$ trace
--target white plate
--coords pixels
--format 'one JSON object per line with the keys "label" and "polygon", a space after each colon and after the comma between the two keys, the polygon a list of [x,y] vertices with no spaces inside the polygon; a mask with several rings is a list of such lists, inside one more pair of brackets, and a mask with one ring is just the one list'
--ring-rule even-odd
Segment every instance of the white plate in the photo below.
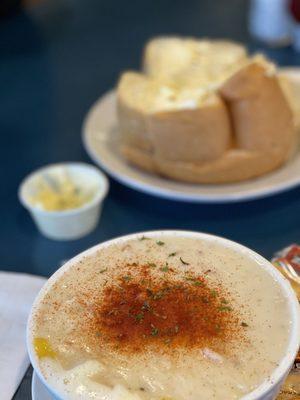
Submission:
{"label": "white plate", "polygon": [[187,184],[171,180],[145,172],[129,164],[120,154],[118,150],[118,136],[116,112],[116,99],[114,91],[110,91],[95,103],[86,116],[83,127],[83,143],[92,160],[104,169],[110,175],[123,184],[140,191],[164,198],[192,202],[221,203],[252,200],[276,194],[300,185],[300,152],[284,166],[273,172],[259,178],[235,184],[215,185]]}
{"label": "white plate", "polygon": [[41,381],[35,372],[33,370],[32,383],[32,400],[55,400],[54,398],[49,392],[45,386]]}

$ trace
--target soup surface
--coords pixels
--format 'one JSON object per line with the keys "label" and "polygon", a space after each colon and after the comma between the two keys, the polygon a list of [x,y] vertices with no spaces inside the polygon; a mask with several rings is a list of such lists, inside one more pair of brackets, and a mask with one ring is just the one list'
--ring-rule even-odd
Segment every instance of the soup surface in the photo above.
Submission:
{"label": "soup surface", "polygon": [[285,352],[289,336],[290,324],[287,302],[277,282],[259,265],[259,261],[228,248],[212,239],[206,240],[171,235],[156,237],[150,235],[108,246],[82,258],[63,274],[48,290],[35,310],[32,324],[33,342],[44,378],[67,399],[136,400],[194,400],[205,399],[228,400],[240,398],[268,379]]}

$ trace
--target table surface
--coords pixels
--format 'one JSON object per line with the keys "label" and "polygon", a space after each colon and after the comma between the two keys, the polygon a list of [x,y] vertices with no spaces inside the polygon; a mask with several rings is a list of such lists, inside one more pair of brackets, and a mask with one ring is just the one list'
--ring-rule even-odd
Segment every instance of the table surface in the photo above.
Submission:
{"label": "table surface", "polygon": [[[178,203],[149,196],[134,191],[112,181],[109,196],[105,202],[101,222],[95,231],[83,239],[69,242],[55,242],[42,237],[37,231],[29,215],[19,204],[17,192],[20,181],[31,171],[45,164],[63,161],[90,161],[84,150],[81,139],[82,121],[89,108],[101,95],[114,86],[121,71],[125,69],[138,69],[140,61],[141,51],[146,40],[155,35],[164,34],[175,34],[228,38],[240,41],[248,46],[250,50],[264,51],[281,65],[299,65],[300,57],[291,48],[279,49],[268,49],[252,40],[247,31],[247,1],[233,0],[191,0],[187,1],[167,0],[132,0],[128,2],[119,0],[45,0],[25,11],[0,21],[0,124],[1,132],[0,155],[1,200],[0,217],[0,249],[1,269],[49,276],[65,260],[93,245],[107,239],[132,232],[164,228],[203,231],[227,237],[250,247],[268,258],[278,249],[300,240],[300,188],[280,195],[262,200],[229,205],[211,205]],[[30,399],[31,369],[26,375],[14,398],[20,400]]]}

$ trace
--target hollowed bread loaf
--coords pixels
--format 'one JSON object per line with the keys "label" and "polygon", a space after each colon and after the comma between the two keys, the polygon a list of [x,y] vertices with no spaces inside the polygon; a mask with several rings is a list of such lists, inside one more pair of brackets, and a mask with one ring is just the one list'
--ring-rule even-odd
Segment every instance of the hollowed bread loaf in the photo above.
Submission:
{"label": "hollowed bread loaf", "polygon": [[238,44],[221,41],[198,41],[194,39],[160,38],[148,43],[145,52],[145,73],[125,72],[120,79],[117,91],[117,101],[119,125],[121,136],[121,151],[128,161],[145,170],[177,180],[196,183],[223,183],[241,181],[261,175],[279,167],[289,158],[295,147],[296,139],[292,113],[287,99],[281,88],[274,65],[261,57],[248,57],[245,50]]}

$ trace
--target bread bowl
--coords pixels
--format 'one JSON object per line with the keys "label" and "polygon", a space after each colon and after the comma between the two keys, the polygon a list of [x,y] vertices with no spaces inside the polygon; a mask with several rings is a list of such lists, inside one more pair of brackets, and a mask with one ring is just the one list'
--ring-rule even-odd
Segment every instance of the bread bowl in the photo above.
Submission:
{"label": "bread bowl", "polygon": [[274,65],[260,56],[249,57],[243,47],[237,44],[223,41],[201,41],[193,39],[167,38],[158,38],[150,42],[146,47],[144,58],[144,73],[126,72],[120,78],[117,93],[118,115],[121,137],[121,151],[127,160],[145,170],[177,180],[194,183],[224,183],[241,181],[259,176],[279,167],[290,157],[296,146],[296,135],[292,111],[281,85]]}

